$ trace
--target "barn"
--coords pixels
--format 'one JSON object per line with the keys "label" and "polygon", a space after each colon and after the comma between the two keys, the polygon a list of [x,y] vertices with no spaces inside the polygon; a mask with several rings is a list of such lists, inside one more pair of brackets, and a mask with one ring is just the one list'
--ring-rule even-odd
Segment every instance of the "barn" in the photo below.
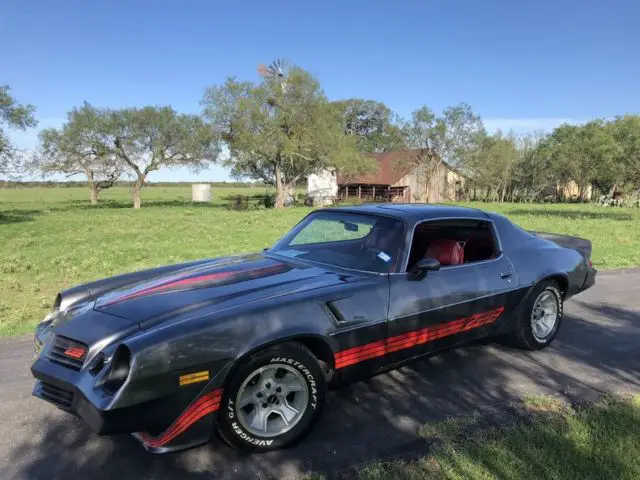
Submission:
{"label": "barn", "polygon": [[458,170],[443,160],[438,165],[435,172],[429,179],[415,166],[420,150],[408,150],[382,153],[370,153],[365,155],[372,157],[377,163],[377,169],[370,173],[354,176],[335,175],[337,186],[337,199],[341,201],[354,200],[409,203],[414,202],[438,202],[459,200],[463,198],[466,177]]}

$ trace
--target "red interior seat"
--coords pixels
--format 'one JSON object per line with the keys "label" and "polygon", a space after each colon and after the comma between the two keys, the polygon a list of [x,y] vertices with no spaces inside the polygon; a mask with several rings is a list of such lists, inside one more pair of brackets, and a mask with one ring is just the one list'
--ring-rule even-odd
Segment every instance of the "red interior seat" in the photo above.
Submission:
{"label": "red interior seat", "polygon": [[434,239],[429,245],[425,254],[425,258],[434,258],[438,260],[442,266],[455,265],[463,264],[464,260],[464,250],[458,241],[451,239]]}

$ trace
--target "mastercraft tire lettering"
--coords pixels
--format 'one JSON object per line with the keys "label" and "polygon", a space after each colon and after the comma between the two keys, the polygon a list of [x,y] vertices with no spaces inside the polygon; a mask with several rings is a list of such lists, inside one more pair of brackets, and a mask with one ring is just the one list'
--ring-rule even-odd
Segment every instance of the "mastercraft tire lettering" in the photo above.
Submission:
{"label": "mastercraft tire lettering", "polygon": [[323,409],[326,397],[326,383],[319,362],[307,348],[298,343],[284,343],[255,354],[241,362],[229,380],[222,402],[223,408],[219,419],[218,432],[227,443],[238,449],[260,452],[281,448],[298,442],[313,428]]}

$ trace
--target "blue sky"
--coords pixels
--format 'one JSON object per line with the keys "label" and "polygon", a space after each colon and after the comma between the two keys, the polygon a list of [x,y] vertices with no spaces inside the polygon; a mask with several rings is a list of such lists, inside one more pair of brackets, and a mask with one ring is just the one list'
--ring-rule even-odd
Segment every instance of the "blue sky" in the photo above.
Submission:
{"label": "blue sky", "polygon": [[[462,0],[449,2],[421,1],[250,1],[172,0],[4,0],[0,9],[0,84],[9,84],[18,100],[36,105],[40,127],[61,125],[69,108],[86,100],[98,106],[114,107],[169,104],[181,112],[200,112],[199,102],[207,86],[221,83],[229,74],[244,79],[257,79],[256,66],[281,56],[315,74],[330,99],[356,97],[380,100],[405,117],[424,103],[436,110],[461,101],[469,102],[489,127],[525,131],[551,128],[565,121],[580,122],[590,118],[640,112],[640,53],[640,0],[539,0],[535,2]],[[149,180],[225,180],[227,173],[220,167],[193,175],[183,169],[155,172]],[[34,146],[37,130],[26,135],[14,134],[15,141],[26,148]]]}

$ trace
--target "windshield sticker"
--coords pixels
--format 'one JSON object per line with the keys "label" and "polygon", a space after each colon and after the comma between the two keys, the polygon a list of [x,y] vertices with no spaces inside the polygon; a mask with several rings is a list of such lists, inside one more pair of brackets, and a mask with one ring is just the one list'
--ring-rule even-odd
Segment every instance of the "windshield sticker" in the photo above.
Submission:
{"label": "windshield sticker", "polygon": [[386,253],[382,251],[377,254],[377,257],[387,263],[391,260],[391,257]]}

